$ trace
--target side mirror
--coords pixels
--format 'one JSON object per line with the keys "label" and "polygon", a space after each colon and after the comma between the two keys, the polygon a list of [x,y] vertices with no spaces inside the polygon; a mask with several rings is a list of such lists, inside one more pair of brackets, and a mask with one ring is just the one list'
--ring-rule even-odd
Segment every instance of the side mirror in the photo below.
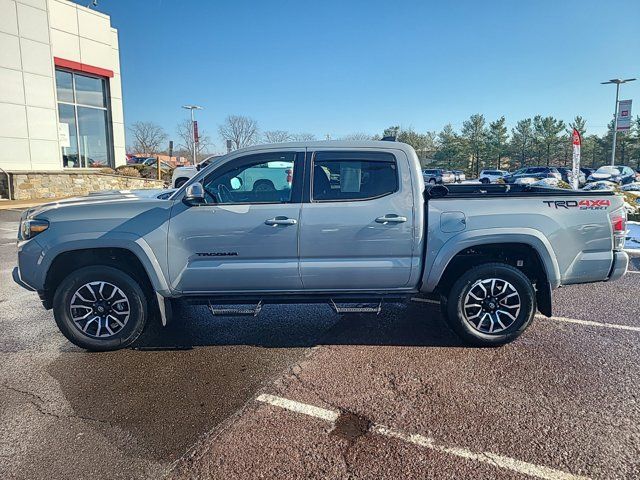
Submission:
{"label": "side mirror", "polygon": [[187,187],[183,201],[188,205],[192,206],[196,206],[201,205],[205,203],[205,196],[204,189],[201,183],[197,182],[192,184]]}

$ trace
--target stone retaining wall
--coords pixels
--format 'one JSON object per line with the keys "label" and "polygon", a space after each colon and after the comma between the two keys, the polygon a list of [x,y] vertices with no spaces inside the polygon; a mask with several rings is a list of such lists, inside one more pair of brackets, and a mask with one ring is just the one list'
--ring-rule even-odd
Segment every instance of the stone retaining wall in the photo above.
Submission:
{"label": "stone retaining wall", "polygon": [[[165,185],[163,181],[103,173],[95,171],[50,171],[46,172],[9,172],[12,186],[12,200],[24,200],[46,198],[58,198],[85,195],[92,192],[105,190],[161,188]],[[5,175],[0,175],[0,196],[8,199],[8,191],[6,181],[1,178]]]}

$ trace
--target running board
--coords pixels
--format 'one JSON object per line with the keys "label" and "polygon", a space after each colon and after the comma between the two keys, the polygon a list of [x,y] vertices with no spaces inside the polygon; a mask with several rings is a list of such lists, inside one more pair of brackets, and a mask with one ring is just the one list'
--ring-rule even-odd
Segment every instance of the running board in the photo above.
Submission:
{"label": "running board", "polygon": [[256,317],[261,312],[262,306],[262,301],[260,300],[256,306],[252,308],[248,309],[238,308],[217,308],[212,305],[208,303],[209,310],[213,316],[251,316]]}
{"label": "running board", "polygon": [[348,313],[371,313],[379,315],[382,309],[382,298],[378,305],[373,307],[370,306],[366,307],[348,307],[338,306],[333,299],[330,299],[330,304],[332,308],[335,312],[339,314]]}

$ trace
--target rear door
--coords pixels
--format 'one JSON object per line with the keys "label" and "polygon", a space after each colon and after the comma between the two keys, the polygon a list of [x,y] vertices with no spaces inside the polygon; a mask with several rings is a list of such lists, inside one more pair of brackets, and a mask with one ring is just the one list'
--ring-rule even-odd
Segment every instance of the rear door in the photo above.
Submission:
{"label": "rear door", "polygon": [[202,181],[206,194],[207,204],[200,206],[188,206],[181,202],[174,204],[169,229],[169,271],[173,289],[186,293],[291,291],[302,289],[298,260],[298,234],[302,189],[302,174],[304,163],[304,152],[283,149],[245,155],[225,163],[206,175]]}
{"label": "rear door", "polygon": [[305,200],[302,208],[300,234],[300,269],[304,288],[312,290],[363,290],[403,288],[408,284],[412,266],[414,215],[409,163],[405,153],[397,150],[384,151],[376,150],[339,151],[322,149],[308,155]]}

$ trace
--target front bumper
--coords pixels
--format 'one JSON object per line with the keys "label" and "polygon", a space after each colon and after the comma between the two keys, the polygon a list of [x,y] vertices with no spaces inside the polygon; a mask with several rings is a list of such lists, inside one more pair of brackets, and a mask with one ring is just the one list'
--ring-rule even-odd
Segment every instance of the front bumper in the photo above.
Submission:
{"label": "front bumper", "polygon": [[616,251],[612,253],[614,253],[612,269],[608,279],[608,281],[613,281],[618,279],[625,275],[628,269],[629,261],[629,255],[625,252],[620,251]]}
{"label": "front bumper", "polygon": [[32,287],[22,280],[20,273],[20,271],[18,267],[14,267],[13,271],[12,272],[12,276],[15,283],[16,283],[27,290],[32,291],[36,291],[36,289]]}

